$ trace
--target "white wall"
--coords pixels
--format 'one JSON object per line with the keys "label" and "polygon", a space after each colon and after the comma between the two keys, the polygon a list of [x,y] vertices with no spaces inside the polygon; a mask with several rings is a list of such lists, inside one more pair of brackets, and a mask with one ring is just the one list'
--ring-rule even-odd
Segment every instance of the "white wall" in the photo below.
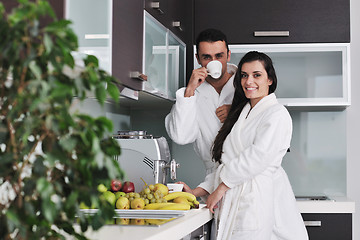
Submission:
{"label": "white wall", "polygon": [[360,203],[360,188],[359,184],[360,180],[360,162],[359,149],[360,139],[359,141],[360,133],[360,81],[360,29],[359,25],[360,21],[360,1],[356,0],[350,0],[351,12],[351,85],[352,89],[351,96],[351,105],[347,110],[347,165],[347,196],[356,202],[356,212],[353,218],[353,240],[360,240],[360,213],[359,209]]}

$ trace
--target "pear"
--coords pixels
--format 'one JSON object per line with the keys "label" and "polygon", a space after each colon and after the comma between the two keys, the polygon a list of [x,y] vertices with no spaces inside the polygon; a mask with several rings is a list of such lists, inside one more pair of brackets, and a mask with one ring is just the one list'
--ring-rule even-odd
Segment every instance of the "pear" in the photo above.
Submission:
{"label": "pear", "polygon": [[130,222],[132,225],[145,225],[145,219],[131,219]]}
{"label": "pear", "polygon": [[117,200],[115,205],[117,209],[129,209],[130,207],[130,200],[129,202],[128,198],[122,196],[117,199],[119,200]]}
{"label": "pear", "polygon": [[116,221],[115,219],[116,224],[121,225],[129,225],[130,221],[130,219],[128,218],[116,218]]}
{"label": "pear", "polygon": [[169,192],[169,190],[167,186],[163,184],[159,183],[156,183],[154,186],[154,192],[159,191],[164,195],[162,196],[166,196]]}
{"label": "pear", "polygon": [[145,203],[144,199],[140,198],[134,198],[136,199],[132,200],[130,204],[131,208],[132,209],[136,209],[141,210],[139,209],[144,209],[145,205]]}
{"label": "pear", "polygon": [[103,193],[107,191],[108,190],[106,186],[103,184],[99,184],[97,188],[98,191]]}

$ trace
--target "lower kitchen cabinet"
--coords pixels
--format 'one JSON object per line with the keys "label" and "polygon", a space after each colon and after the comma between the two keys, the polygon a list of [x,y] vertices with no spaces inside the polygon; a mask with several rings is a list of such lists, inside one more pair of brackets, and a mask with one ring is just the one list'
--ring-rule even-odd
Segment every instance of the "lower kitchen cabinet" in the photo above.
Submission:
{"label": "lower kitchen cabinet", "polygon": [[303,213],[302,216],[308,232],[309,240],[324,240],[322,239],[331,240],[352,240],[352,214],[350,213]]}

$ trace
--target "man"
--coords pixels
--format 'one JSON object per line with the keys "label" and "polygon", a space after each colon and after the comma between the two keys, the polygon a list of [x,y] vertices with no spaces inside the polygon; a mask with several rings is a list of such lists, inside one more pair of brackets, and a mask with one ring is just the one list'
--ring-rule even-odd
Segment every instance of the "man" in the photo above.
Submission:
{"label": "man", "polygon": [[[201,67],[193,70],[191,77],[186,88],[179,89],[176,93],[176,102],[167,116],[165,120],[165,125],[167,132],[172,140],[176,143],[181,145],[193,143],[195,150],[203,161],[206,169],[206,176],[215,170],[215,164],[211,158],[211,148],[214,140],[219,130],[227,116],[234,94],[233,80],[237,69],[236,65],[230,64],[231,51],[229,50],[226,37],[221,31],[214,29],[207,29],[200,33],[196,40],[196,58]],[[221,62],[222,68],[221,76],[217,79],[212,78],[208,73],[205,66],[212,60],[217,60]],[[211,190],[203,183],[192,191],[195,196],[202,196],[204,189],[211,193]],[[189,188],[186,184],[184,187]]]}

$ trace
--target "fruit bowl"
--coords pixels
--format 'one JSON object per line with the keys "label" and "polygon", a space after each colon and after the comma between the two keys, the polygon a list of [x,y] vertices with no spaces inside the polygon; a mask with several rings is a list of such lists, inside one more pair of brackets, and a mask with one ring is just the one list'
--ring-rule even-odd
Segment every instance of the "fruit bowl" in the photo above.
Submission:
{"label": "fruit bowl", "polygon": [[167,186],[169,190],[169,193],[176,192],[181,192],[183,190],[183,186],[185,185],[182,184],[172,183],[168,183]]}

